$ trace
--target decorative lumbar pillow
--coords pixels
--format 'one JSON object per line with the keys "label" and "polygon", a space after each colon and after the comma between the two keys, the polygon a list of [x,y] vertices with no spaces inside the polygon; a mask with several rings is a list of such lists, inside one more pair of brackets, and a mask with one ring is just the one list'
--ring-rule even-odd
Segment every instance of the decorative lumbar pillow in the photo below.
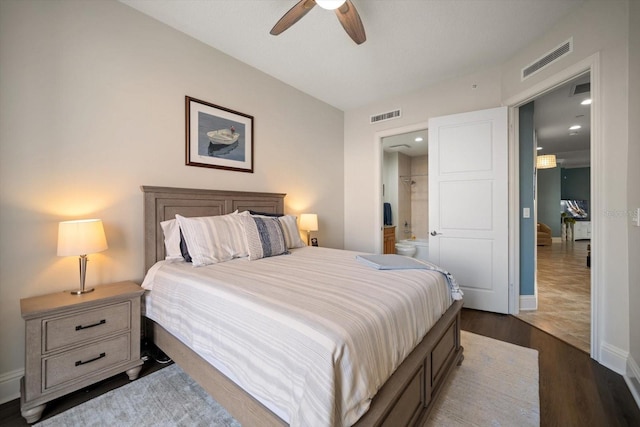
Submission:
{"label": "decorative lumbar pillow", "polygon": [[175,215],[179,224],[190,256],[194,266],[201,266],[230,260],[234,258],[246,257],[248,253],[244,235],[243,225],[240,221],[240,216],[235,214],[219,215],[221,216],[187,218],[180,215]]}
{"label": "decorative lumbar pillow", "polygon": [[179,224],[174,218],[170,220],[162,221],[160,224],[164,234],[165,252],[165,259],[169,261],[182,261],[183,257],[180,246],[181,242],[181,236]]}
{"label": "decorative lumbar pillow", "polygon": [[297,217],[290,215],[285,215],[278,218],[282,225],[283,231],[285,236],[285,240],[289,249],[294,248],[298,248],[306,246],[305,242],[301,239],[299,231],[297,224]]}
{"label": "decorative lumbar pillow", "polygon": [[239,215],[243,223],[246,237],[246,242],[250,260],[254,260],[288,253],[283,231],[282,226],[278,218],[273,217],[251,216]]}

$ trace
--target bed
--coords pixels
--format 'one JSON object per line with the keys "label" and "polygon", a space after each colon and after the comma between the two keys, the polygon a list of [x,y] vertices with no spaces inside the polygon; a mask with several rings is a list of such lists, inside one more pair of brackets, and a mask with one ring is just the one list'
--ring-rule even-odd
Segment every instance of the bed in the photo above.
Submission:
{"label": "bed", "polygon": [[[394,365],[389,376],[382,379],[383,384],[373,384],[377,391],[366,403],[366,408],[356,410],[356,426],[391,426],[418,425],[424,421],[452,370],[462,361],[463,349],[460,343],[460,311],[463,301],[454,301],[442,309],[443,313],[434,323],[423,338]],[[309,425],[311,421],[289,413],[290,420],[284,414],[276,393],[273,397],[275,403],[247,385],[246,378],[252,378],[253,372],[244,372],[247,366],[229,370],[228,361],[221,352],[222,365],[216,365],[207,352],[193,343],[203,339],[184,336],[190,335],[163,321],[169,317],[161,315],[156,308],[154,315],[148,314],[146,332],[156,345],[168,355],[244,426],[285,426],[290,421],[292,425]],[[160,224],[179,215],[186,217],[222,216],[237,212],[254,211],[281,215],[284,211],[284,194],[188,189],[144,186],[145,269],[149,274],[161,267],[164,275],[179,274],[181,268],[188,274],[196,270],[207,270],[173,264],[157,263],[165,259],[164,233]],[[326,254],[334,265],[357,270],[339,280],[357,283],[356,276],[368,277],[367,266],[349,265],[343,259],[354,259],[353,252],[304,247],[290,251],[290,255],[275,257],[268,262],[256,262],[253,266],[285,271],[293,264],[310,269]],[[235,260],[219,264],[217,274],[226,269],[229,277],[241,282],[244,289],[248,288],[252,279],[233,269],[253,261]],[[352,424],[340,414],[354,412],[341,407],[347,404],[340,401],[321,423],[325,425]],[[271,311],[271,305],[280,305],[284,298],[271,298],[267,295],[261,295],[262,300],[266,300],[264,310]],[[349,385],[348,389],[359,388],[361,380],[339,382]],[[304,283],[308,288],[313,281],[309,269],[303,275],[309,281]],[[369,351],[374,364],[378,361],[380,351]],[[251,298],[258,298],[261,287],[255,287],[251,292]],[[155,287],[145,296],[149,301],[153,300]],[[192,297],[195,304],[202,303],[204,297]],[[315,405],[316,400],[310,398],[307,408]],[[259,341],[263,331],[258,331],[255,340]],[[361,279],[362,286],[368,285],[368,279]],[[287,306],[285,315],[290,316],[291,308]],[[176,295],[174,287],[166,295]],[[351,348],[359,349],[364,346],[360,343]],[[357,307],[353,307],[353,314],[358,316]],[[342,379],[344,375],[339,372],[334,374]],[[271,273],[262,271],[263,278]],[[292,342],[302,342],[298,336]],[[418,304],[416,312],[423,312]],[[262,350],[255,348],[256,356]],[[218,308],[228,307],[226,302]],[[313,378],[313,383],[323,384]],[[286,288],[285,293],[295,292]],[[408,278],[407,287],[412,287]],[[225,326],[217,331],[224,332]],[[197,311],[191,308],[186,311]]]}

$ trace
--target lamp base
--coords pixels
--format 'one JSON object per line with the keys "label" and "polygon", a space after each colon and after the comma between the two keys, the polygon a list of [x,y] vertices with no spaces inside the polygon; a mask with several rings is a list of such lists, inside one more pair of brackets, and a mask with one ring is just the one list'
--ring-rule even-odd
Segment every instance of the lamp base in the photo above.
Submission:
{"label": "lamp base", "polygon": [[93,292],[95,288],[90,288],[86,289],[82,289],[78,290],[70,291],[70,294],[75,295],[81,295],[87,293]]}
{"label": "lamp base", "polygon": [[85,283],[87,263],[88,259],[87,260],[87,255],[80,255],[79,258],[80,285],[80,289],[69,292],[73,295],[80,295],[94,291],[94,288],[85,288]]}

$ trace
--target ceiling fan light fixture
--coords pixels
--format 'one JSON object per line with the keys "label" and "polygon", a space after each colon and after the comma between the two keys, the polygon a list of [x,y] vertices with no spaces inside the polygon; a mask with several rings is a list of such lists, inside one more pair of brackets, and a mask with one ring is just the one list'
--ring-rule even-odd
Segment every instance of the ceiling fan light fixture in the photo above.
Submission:
{"label": "ceiling fan light fixture", "polygon": [[316,4],[322,8],[328,10],[334,10],[339,8],[347,1],[345,0],[315,0]]}

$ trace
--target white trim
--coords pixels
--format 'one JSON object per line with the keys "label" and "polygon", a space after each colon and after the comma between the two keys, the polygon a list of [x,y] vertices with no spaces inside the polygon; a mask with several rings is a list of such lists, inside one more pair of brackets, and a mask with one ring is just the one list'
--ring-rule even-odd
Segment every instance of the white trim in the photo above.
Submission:
{"label": "white trim", "polygon": [[24,369],[18,369],[13,371],[7,372],[0,375],[0,405],[10,401],[20,397],[20,380],[24,375]]}
{"label": "white trim", "polygon": [[534,311],[538,309],[538,303],[537,294],[535,295],[521,295],[520,298],[520,311]]}
{"label": "white trim", "polygon": [[[520,249],[520,215],[519,200],[520,196],[519,185],[509,185],[508,203],[510,204],[508,216],[509,220],[508,242],[509,248],[508,260],[509,278],[509,314],[517,315],[522,308],[523,301],[520,297]],[[515,108],[508,108],[508,143],[513,142],[508,148],[508,175],[509,183],[515,183],[519,182],[519,133],[515,131],[519,128],[519,116]]]}
{"label": "white trim", "polygon": [[[604,185],[601,126],[601,111],[600,107],[602,100],[600,89],[601,85],[600,66],[600,53],[596,53],[576,63],[503,102],[510,110],[510,117],[515,116],[517,108],[544,94],[553,90],[568,81],[586,72],[590,72],[592,102],[591,107],[591,211],[592,218],[591,291],[591,357],[602,364],[615,370],[604,362],[603,357],[612,353],[602,349],[601,330],[604,321],[602,317],[604,300],[603,295],[603,288],[604,280],[601,265],[602,261],[598,243],[603,240],[600,225]],[[510,200],[510,208],[512,215],[519,215],[518,199]],[[514,288],[515,298],[520,299],[519,277],[515,277]],[[514,129],[510,139],[510,151],[517,145],[517,140]],[[518,233],[517,221],[512,221],[509,225],[509,233]],[[513,246],[510,255],[515,260],[519,259],[519,247]],[[612,357],[607,360],[617,363],[617,357]],[[511,162],[517,162],[512,156]],[[515,168],[511,163],[510,169]]]}
{"label": "white trim", "polygon": [[626,375],[627,364],[629,357],[629,353],[624,350],[605,342],[603,342],[600,348],[600,363],[606,367],[621,375]]}
{"label": "white trim", "polygon": [[[374,163],[378,165],[374,173],[374,178],[375,188],[374,193],[377,206],[382,206],[383,199],[382,188],[383,182],[382,178],[383,160],[383,154],[382,139],[386,137],[428,129],[428,121],[375,132],[374,137]],[[382,233],[383,223],[383,210],[375,207],[376,216],[374,219],[375,232],[380,238],[376,240],[375,253],[383,253],[383,237]]]}
{"label": "white trim", "polygon": [[629,356],[627,360],[627,373],[624,378],[637,404],[640,408],[640,368],[635,361],[632,356]]}

